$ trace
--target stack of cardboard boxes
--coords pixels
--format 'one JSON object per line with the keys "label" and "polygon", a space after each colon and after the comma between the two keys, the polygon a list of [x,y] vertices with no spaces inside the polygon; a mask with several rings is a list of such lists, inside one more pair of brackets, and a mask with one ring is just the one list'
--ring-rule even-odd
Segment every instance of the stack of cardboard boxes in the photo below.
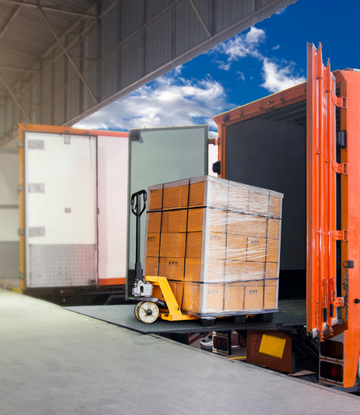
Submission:
{"label": "stack of cardboard boxes", "polygon": [[148,191],[149,203],[147,215],[145,262],[145,276],[166,276],[183,312],[196,315],[200,317],[245,314],[250,311],[258,313],[276,311],[277,305],[281,220],[282,194],[209,176],[195,178],[149,187]]}

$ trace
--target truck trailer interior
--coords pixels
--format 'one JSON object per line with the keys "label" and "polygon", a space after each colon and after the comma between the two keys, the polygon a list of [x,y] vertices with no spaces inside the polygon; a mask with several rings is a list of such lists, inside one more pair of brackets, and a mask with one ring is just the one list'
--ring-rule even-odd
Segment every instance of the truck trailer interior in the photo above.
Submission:
{"label": "truck trailer interior", "polygon": [[[234,124],[227,127],[226,136],[226,178],[231,180],[277,191],[284,194],[282,225],[282,239],[280,259],[280,272],[279,299],[305,299],[306,295],[306,134],[305,119],[300,119],[301,113],[305,113],[305,106],[303,102],[296,105],[297,111],[293,108],[285,108],[291,113],[296,112],[298,117],[290,116],[283,121],[277,112],[267,114],[267,119],[256,118]],[[291,120],[297,120],[296,124]]]}

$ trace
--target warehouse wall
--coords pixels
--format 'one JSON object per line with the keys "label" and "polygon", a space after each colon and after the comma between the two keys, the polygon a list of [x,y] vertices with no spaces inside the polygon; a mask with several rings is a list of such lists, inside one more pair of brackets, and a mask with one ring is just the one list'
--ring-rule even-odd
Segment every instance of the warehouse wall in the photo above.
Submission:
{"label": "warehouse wall", "polygon": [[20,256],[18,231],[19,225],[19,205],[17,188],[19,180],[18,177],[18,155],[14,154],[4,154],[0,153],[0,278],[16,278],[19,274],[19,260]]}

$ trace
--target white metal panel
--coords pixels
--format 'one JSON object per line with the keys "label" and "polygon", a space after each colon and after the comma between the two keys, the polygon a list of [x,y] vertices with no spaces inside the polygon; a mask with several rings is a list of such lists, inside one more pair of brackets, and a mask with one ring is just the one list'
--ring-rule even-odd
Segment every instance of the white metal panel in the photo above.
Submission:
{"label": "white metal panel", "polygon": [[27,287],[85,286],[97,284],[97,170],[96,137],[25,132],[25,181],[24,190],[25,198],[26,282]]}
{"label": "white metal panel", "polygon": [[99,239],[99,280],[122,278],[126,277],[126,258],[128,203],[128,137],[120,137],[98,136],[98,199],[99,213],[98,217]]}
{"label": "white metal panel", "polygon": [[[52,134],[26,133],[26,170],[25,179],[27,223],[27,228],[38,227],[45,227],[45,237],[31,237],[27,235],[30,244],[96,244],[97,239],[96,212],[96,137],[70,136],[70,144],[64,144],[64,136],[59,134]],[[44,140],[44,150],[28,149],[28,143],[32,140]],[[44,184],[44,193],[30,193],[29,184]],[[68,214],[67,208],[71,210]]]}

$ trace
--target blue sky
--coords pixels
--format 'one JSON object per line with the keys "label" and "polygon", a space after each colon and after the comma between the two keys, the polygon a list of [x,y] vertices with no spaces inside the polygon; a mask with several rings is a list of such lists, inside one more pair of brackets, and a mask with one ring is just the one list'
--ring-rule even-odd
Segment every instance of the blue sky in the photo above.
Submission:
{"label": "blue sky", "polygon": [[298,0],[296,3],[203,54],[94,114],[76,125],[76,127],[109,129],[127,131],[132,128],[201,124],[209,124],[212,137],[217,135],[216,126],[212,120],[213,116],[230,109],[258,99],[306,80],[306,52],[307,42],[322,43],[324,63],[330,56],[332,70],[350,67],[360,68],[360,35],[359,30],[360,0]]}

